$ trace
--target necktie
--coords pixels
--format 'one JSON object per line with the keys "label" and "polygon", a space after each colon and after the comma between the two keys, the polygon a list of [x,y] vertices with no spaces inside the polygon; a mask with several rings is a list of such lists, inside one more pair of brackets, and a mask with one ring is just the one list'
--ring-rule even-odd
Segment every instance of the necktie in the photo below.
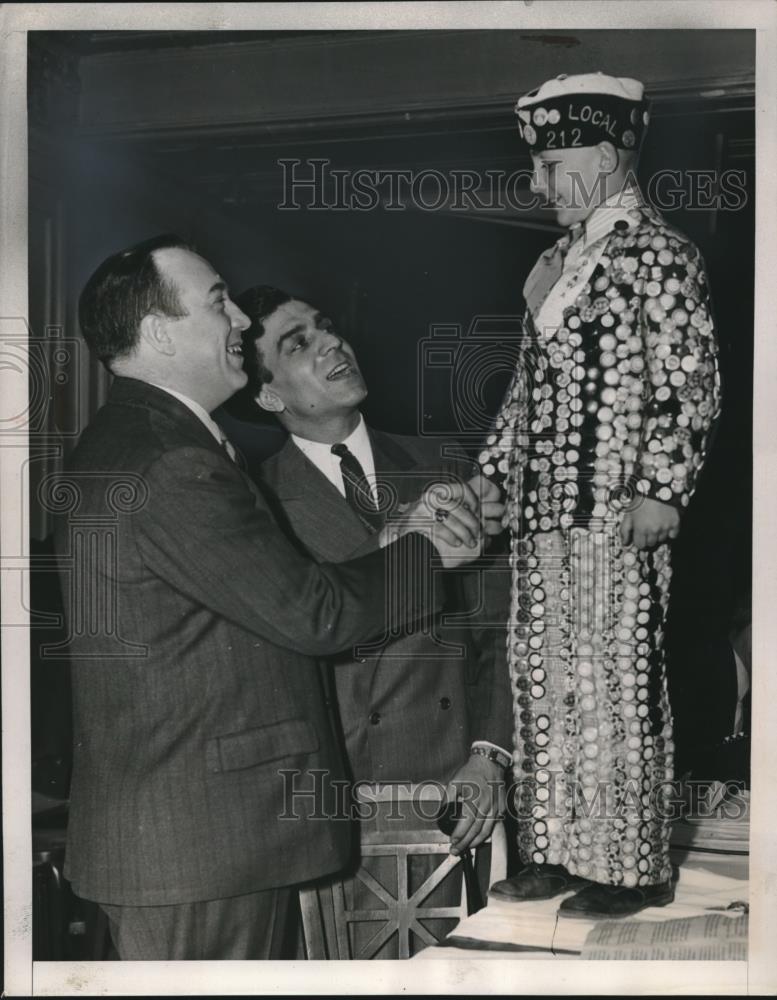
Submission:
{"label": "necktie", "polygon": [[342,474],[345,488],[346,499],[359,518],[370,527],[377,528],[381,527],[381,518],[371,492],[363,469],[357,458],[352,454],[345,444],[340,443],[332,445],[331,450],[340,460]]}
{"label": "necktie", "polygon": [[529,311],[536,314],[550,291],[561,276],[564,268],[564,262],[571,245],[577,241],[584,231],[584,224],[575,224],[559,241],[541,255],[540,260],[531,273],[524,287],[524,297]]}
{"label": "necktie", "polygon": [[230,441],[221,427],[217,425],[220,437],[220,444],[230,459],[240,468],[244,470],[246,467],[246,462],[244,457],[240,451]]}

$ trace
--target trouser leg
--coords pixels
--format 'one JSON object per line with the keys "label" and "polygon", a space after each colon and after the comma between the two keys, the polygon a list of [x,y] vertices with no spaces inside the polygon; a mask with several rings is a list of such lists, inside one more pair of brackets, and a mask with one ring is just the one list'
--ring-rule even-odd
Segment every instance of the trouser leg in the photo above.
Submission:
{"label": "trouser leg", "polygon": [[274,959],[282,957],[291,888],[280,888],[216,900],[158,906],[129,906],[101,904],[108,917],[114,945],[121,960],[241,960]]}

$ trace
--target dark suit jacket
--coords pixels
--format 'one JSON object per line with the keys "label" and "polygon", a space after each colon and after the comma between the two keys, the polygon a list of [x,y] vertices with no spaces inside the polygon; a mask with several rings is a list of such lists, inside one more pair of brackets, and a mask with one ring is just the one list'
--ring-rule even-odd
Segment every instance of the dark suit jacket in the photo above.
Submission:
{"label": "dark suit jacket", "polygon": [[[317,659],[383,631],[388,601],[384,580],[401,571],[400,559],[429,570],[433,547],[417,534],[345,566],[320,565],[300,555],[279,530],[258,490],[228,457],[199,419],[171,395],[137,380],[117,378],[108,401],[85,432],[51,501],[70,511],[58,526],[57,543],[71,640],[75,741],[66,872],[79,896],[115,904],[165,904],[224,897],[308,880],[340,868],[349,854],[349,825],[320,818],[328,807],[332,779],[343,780],[344,770],[322,693]],[[393,611],[399,618],[416,616],[422,600],[420,588],[406,587],[393,595]],[[311,793],[291,801],[281,770],[296,771],[295,788]]]}
{"label": "dark suit jacket", "polygon": [[[486,739],[509,749],[512,745],[512,706],[504,649],[504,627],[483,628],[486,617],[484,608],[464,625],[444,627],[441,616],[410,626],[405,633],[334,659],[332,673],[347,754],[354,781],[447,781],[467,758],[472,739]],[[363,523],[340,493],[290,439],[281,451],[261,465],[261,475],[278,499],[289,530],[312,556],[322,562],[344,561],[376,545],[378,537]],[[379,491],[392,499],[386,517],[401,502],[415,500],[429,484],[442,478],[470,477],[471,465],[457,458],[440,459],[440,443],[409,437],[400,437],[370,430]],[[479,605],[478,573],[471,571],[446,576],[445,613],[475,612]],[[505,621],[498,614],[492,621]]]}

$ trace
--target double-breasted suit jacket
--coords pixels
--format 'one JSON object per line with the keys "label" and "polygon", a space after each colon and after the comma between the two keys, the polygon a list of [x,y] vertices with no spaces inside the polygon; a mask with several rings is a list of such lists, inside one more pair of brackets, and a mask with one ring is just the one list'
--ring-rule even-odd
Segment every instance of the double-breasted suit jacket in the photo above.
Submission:
{"label": "double-breasted suit jacket", "polygon": [[[221,898],[305,881],[339,869],[350,851],[350,824],[326,819],[332,781],[347,777],[320,684],[318,659],[383,632],[385,624],[387,565],[409,560],[422,573],[431,571],[432,545],[417,534],[347,565],[322,565],[300,555],[279,530],[263,496],[188,407],[168,394],[135,379],[117,378],[107,402],[84,433],[51,503],[68,511],[57,530],[72,659],[75,740],[66,872],[78,895],[101,902],[129,905],[169,904]],[[393,609],[400,620],[420,614],[423,589],[409,587],[393,595]]]}
{"label": "double-breasted suit jacket", "polygon": [[[440,614],[382,642],[362,646],[329,662],[352,779],[375,782],[447,781],[466,760],[472,739],[487,740],[509,749],[511,742],[510,692],[504,652],[504,618],[481,605],[477,571],[447,576],[444,606],[447,614],[473,612],[467,625],[443,626]],[[339,562],[377,545],[377,533],[362,521],[333,484],[323,475],[290,438],[281,451],[262,465],[260,474],[277,498],[291,535],[318,561]],[[440,458],[440,443],[370,430],[378,492],[385,502],[381,509],[385,520],[400,504],[415,501],[430,483],[448,477],[468,477],[472,471],[467,461]]]}

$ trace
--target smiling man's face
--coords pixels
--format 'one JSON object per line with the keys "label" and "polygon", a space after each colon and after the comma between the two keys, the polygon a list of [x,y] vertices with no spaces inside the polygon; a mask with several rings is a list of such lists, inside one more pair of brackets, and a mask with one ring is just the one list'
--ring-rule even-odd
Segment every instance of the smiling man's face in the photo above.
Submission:
{"label": "smiling man's face", "polygon": [[261,353],[264,366],[274,375],[272,381],[263,386],[258,401],[265,409],[282,410],[287,416],[299,421],[324,420],[345,415],[356,410],[367,394],[367,389],[351,348],[333,329],[331,321],[305,302],[294,299],[283,304],[261,322],[265,332],[257,340],[257,348]]}
{"label": "smiling man's face", "polygon": [[224,281],[206,260],[190,250],[177,247],[155,250],[154,259],[160,273],[176,290],[182,310],[181,316],[163,317],[169,339],[173,347],[175,387],[200,403],[209,411],[213,410],[246,384],[247,378],[242,364],[241,333],[250,326],[250,321],[231,299]]}

